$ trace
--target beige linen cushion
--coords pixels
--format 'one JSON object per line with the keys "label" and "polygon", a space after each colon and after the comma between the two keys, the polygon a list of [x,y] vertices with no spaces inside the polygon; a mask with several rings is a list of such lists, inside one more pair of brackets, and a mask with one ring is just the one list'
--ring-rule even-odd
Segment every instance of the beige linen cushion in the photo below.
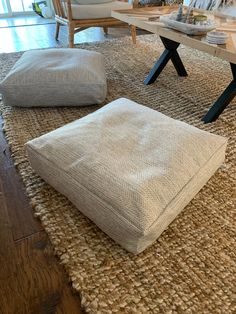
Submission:
{"label": "beige linen cushion", "polygon": [[72,3],[83,5],[94,4],[99,4],[111,2],[114,0],[73,0]]}
{"label": "beige linen cushion", "polygon": [[47,182],[70,199],[81,212],[88,217],[113,239],[130,252],[139,253],[153,243],[210,178],[223,162],[227,142],[225,138],[205,132],[182,122],[170,118],[158,112],[123,98],[115,101],[95,112],[27,143],[27,149],[30,162],[35,171]]}
{"label": "beige linen cushion", "polygon": [[73,19],[90,19],[107,18],[111,17],[111,11],[114,10],[123,10],[132,9],[133,5],[129,3],[120,1],[112,1],[112,2],[96,4],[90,4],[86,5],[84,4],[80,5],[76,4],[72,4],[72,13]]}
{"label": "beige linen cushion", "polygon": [[0,84],[0,91],[3,96],[3,100],[6,105],[27,107],[44,106],[74,106],[99,104],[104,101],[107,92],[106,77],[104,65],[104,58],[100,53],[79,49],[56,49],[34,50],[26,52],[21,57],[16,63],[6,77]]}

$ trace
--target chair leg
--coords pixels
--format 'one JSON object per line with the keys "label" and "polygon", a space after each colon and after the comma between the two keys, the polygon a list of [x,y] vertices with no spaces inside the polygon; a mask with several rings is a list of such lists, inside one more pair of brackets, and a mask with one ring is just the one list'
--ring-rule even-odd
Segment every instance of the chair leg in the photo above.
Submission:
{"label": "chair leg", "polygon": [[68,33],[69,37],[69,48],[74,48],[74,27],[69,26],[69,35]]}
{"label": "chair leg", "polygon": [[132,38],[133,44],[136,44],[136,26],[132,25],[130,25],[131,36]]}
{"label": "chair leg", "polygon": [[108,35],[108,27],[103,27],[104,34],[107,35]]}
{"label": "chair leg", "polygon": [[58,40],[59,33],[60,29],[60,25],[61,26],[59,22],[56,22],[56,26],[55,39]]}

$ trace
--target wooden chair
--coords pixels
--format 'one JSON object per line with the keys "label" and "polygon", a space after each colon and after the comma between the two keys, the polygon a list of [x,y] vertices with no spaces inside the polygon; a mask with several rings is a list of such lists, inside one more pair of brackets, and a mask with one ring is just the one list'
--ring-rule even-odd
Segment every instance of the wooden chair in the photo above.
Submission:
{"label": "wooden chair", "polygon": [[[108,27],[113,27],[128,26],[127,24],[118,20],[114,18],[110,17],[100,18],[102,17],[94,18],[94,17],[90,19],[86,18],[86,10],[84,14],[83,12],[85,8],[88,12],[89,7],[97,7],[103,4],[86,5],[72,4],[70,0],[53,0],[53,4],[55,12],[56,28],[55,38],[58,40],[60,26],[64,25],[68,26],[69,43],[69,47],[72,48],[74,47],[74,34],[90,27],[103,27],[104,32],[106,35],[108,31]],[[133,43],[136,43],[136,26],[130,25],[131,34]],[[112,5],[119,2],[124,5],[124,2],[118,1],[111,1]],[[94,12],[97,12],[96,9],[92,11],[94,16]],[[80,14],[82,17],[78,19],[78,17]],[[109,6],[109,3],[105,4]]]}

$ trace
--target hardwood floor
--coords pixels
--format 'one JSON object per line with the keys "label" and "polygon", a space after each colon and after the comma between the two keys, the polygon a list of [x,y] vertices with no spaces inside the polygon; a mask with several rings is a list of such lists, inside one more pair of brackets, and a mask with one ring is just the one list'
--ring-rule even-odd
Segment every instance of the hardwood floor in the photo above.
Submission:
{"label": "hardwood floor", "polygon": [[0,28],[5,27],[25,26],[48,24],[55,24],[55,22],[54,18],[49,18],[51,19],[46,18],[42,18],[42,17],[33,13],[28,13],[30,14],[27,14],[16,16],[5,18],[0,18]]}
{"label": "hardwood floor", "polygon": [[[5,27],[0,28],[0,53],[4,53],[29,50],[30,49],[36,49],[54,47],[65,47],[68,45],[67,32],[67,28],[64,26],[60,28],[59,41],[56,41],[54,37],[55,29],[55,24],[46,24],[42,25],[23,26],[13,27]],[[75,35],[75,44],[86,42],[102,41],[113,38],[118,38],[130,34],[129,29],[127,28],[118,28],[120,29],[109,28],[109,32],[106,36],[101,28],[90,28]],[[142,31],[138,31],[141,33]]]}
{"label": "hardwood floor", "polygon": [[[63,268],[53,254],[53,250],[46,234],[43,230],[40,222],[33,217],[33,212],[24,191],[24,187],[11,159],[9,149],[3,134],[2,128],[0,128],[0,314],[26,314],[30,313],[39,314],[49,314],[53,313],[72,314],[82,313],[80,305],[80,298],[72,289]],[[66,30],[62,30],[59,43],[54,40],[55,25],[47,24],[49,25],[42,25],[22,27],[0,28],[0,52],[11,52],[39,48],[45,48],[66,45],[67,41]],[[76,35],[76,43],[81,42],[102,40],[106,39],[101,29],[92,28]],[[117,29],[109,31],[108,38],[120,37],[129,34],[128,29]],[[0,118],[0,123],[2,126],[2,121]]]}
{"label": "hardwood floor", "polygon": [[33,212],[26,197],[21,180],[18,175],[11,159],[9,149],[1,129],[0,136],[0,313],[5,314],[13,314],[18,313],[22,314],[31,313],[44,314],[59,313],[72,314],[82,313],[80,306],[80,298],[72,289],[63,268],[53,254],[53,250],[46,234],[43,230],[40,222],[33,217]]}

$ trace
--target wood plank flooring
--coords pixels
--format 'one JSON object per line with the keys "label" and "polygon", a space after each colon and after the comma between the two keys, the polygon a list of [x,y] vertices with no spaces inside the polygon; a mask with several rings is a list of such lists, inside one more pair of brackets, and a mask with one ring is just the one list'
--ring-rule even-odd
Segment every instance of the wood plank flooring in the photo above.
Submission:
{"label": "wood plank flooring", "polygon": [[[60,28],[59,40],[57,42],[54,37],[55,28],[55,24],[46,24],[42,25],[23,26],[4,28],[0,28],[0,53],[4,53],[19,51],[23,51],[32,49],[36,49],[54,47],[66,47],[68,43],[67,38],[67,28],[64,26]],[[108,39],[117,38],[130,34],[128,28],[118,28],[120,29],[109,28],[109,32],[108,35],[104,35],[103,29],[99,28],[90,28],[75,35],[75,43],[79,44],[80,43],[86,42],[103,41]],[[142,33],[141,29],[139,32]]]}
{"label": "wood plank flooring", "polygon": [[[0,314],[49,314],[53,313],[64,314],[73,314],[82,313],[79,295],[73,291],[64,270],[53,253],[53,249],[39,221],[33,217],[33,213],[28,200],[25,194],[24,187],[11,159],[9,149],[0,125]],[[46,48],[67,45],[67,39],[66,30],[62,28],[59,42],[55,41],[54,37],[55,25],[47,24],[49,25],[38,25],[23,27],[0,28],[0,52],[13,52],[39,48]],[[76,35],[76,43],[82,42],[107,40],[101,29],[96,28],[92,28]],[[129,34],[128,29],[109,29],[108,39],[123,36]],[[0,117],[0,124],[2,125],[2,120]]]}
{"label": "wood plank flooring", "polygon": [[33,212],[26,197],[22,183],[13,165],[10,155],[9,149],[1,128],[0,137],[0,313],[5,314],[13,314],[18,313],[22,314],[31,313],[40,314],[59,313],[72,314],[82,313],[80,306],[80,298],[72,289],[63,268],[53,254],[53,250],[46,234],[43,230],[40,222],[33,217]]}

